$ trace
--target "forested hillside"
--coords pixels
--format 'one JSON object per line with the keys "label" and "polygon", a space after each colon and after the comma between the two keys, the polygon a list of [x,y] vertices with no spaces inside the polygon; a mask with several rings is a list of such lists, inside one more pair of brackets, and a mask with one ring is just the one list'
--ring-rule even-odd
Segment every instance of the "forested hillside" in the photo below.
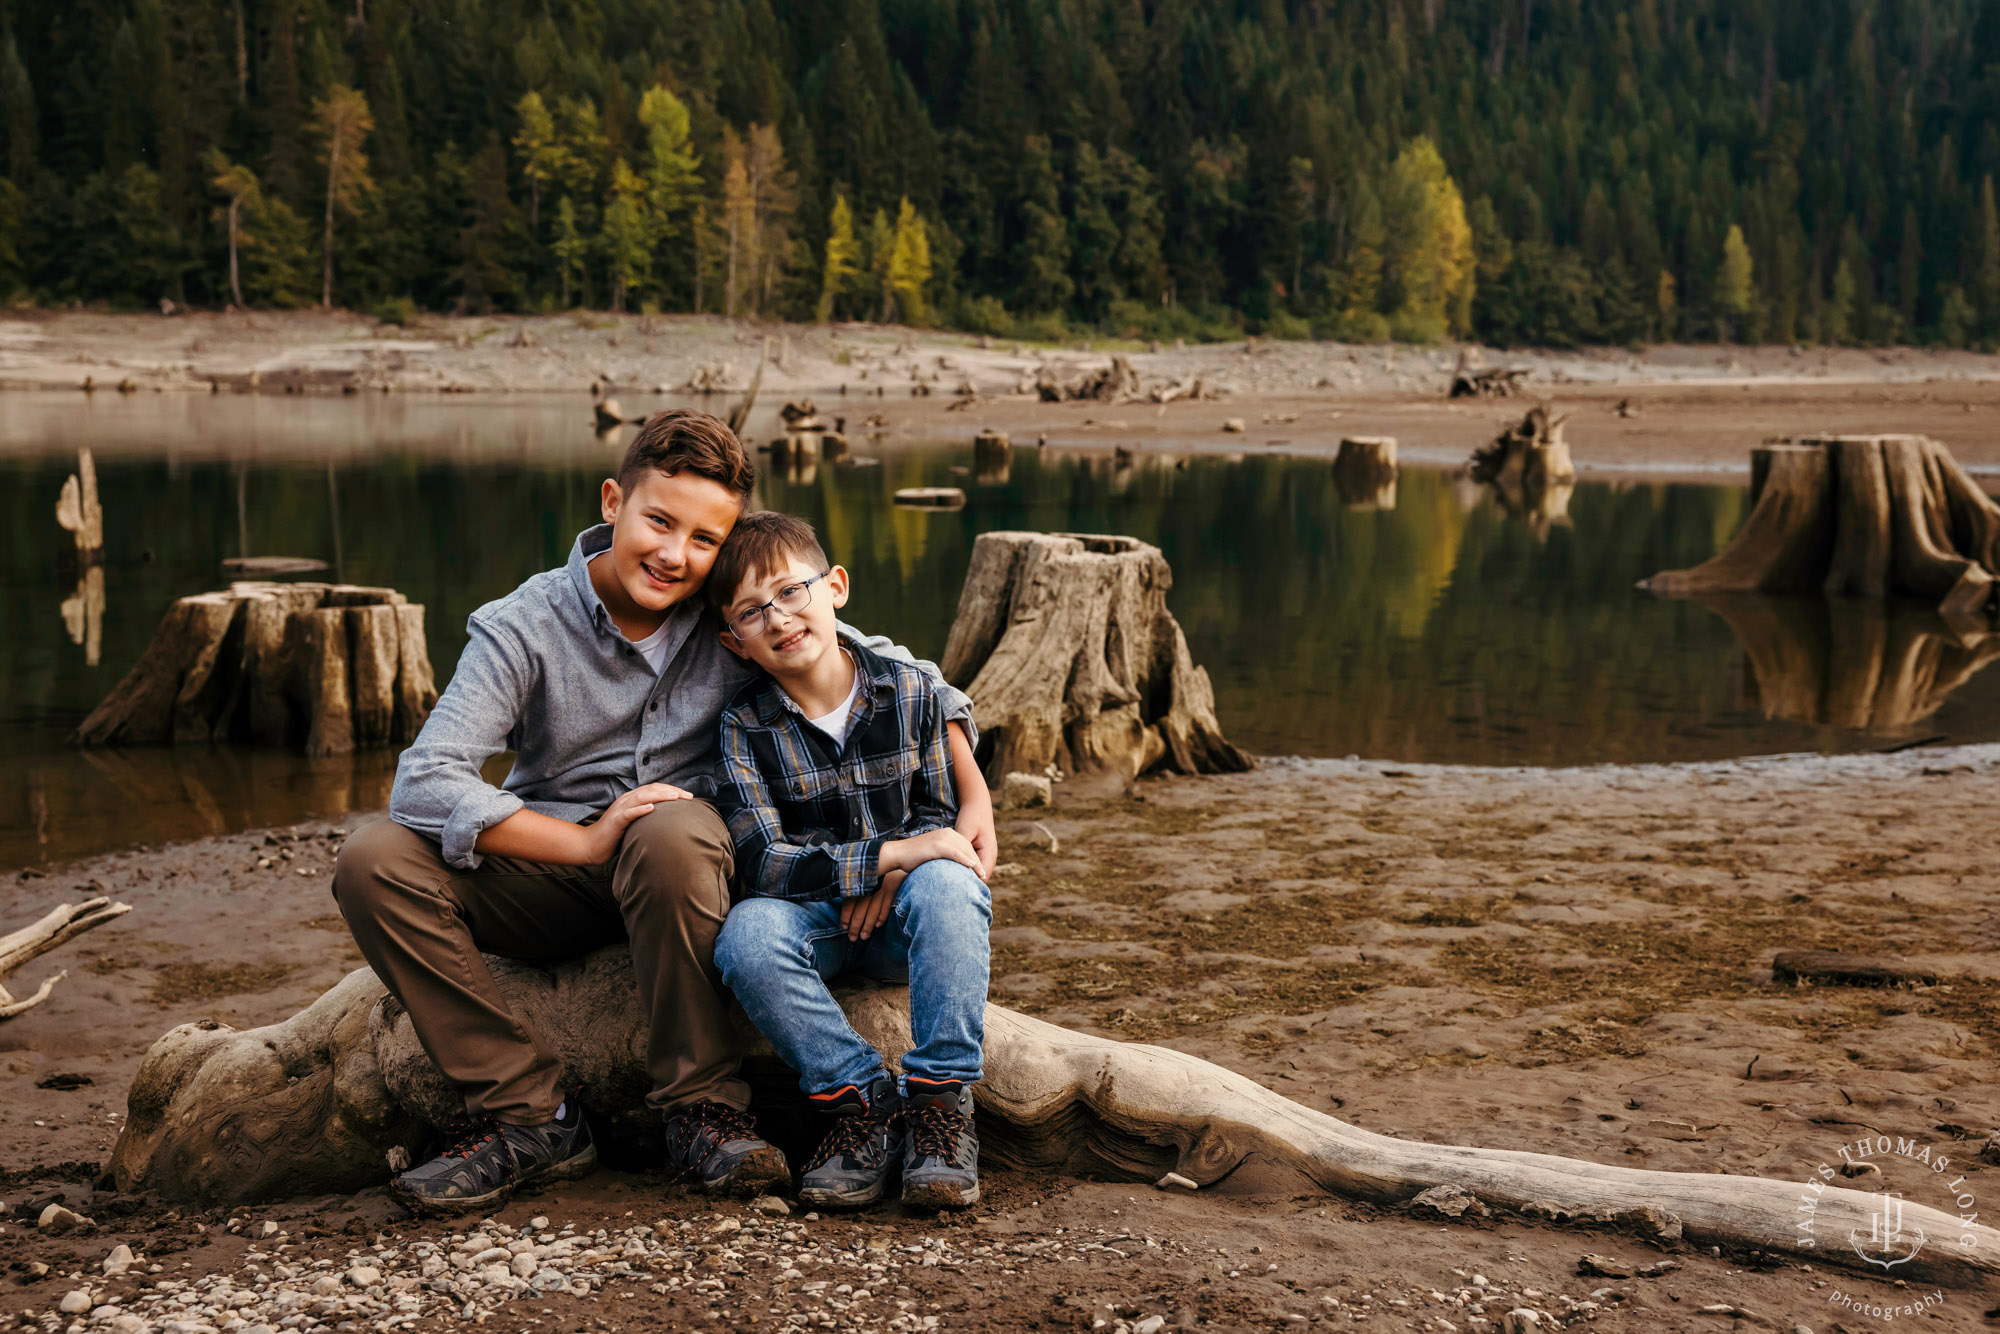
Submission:
{"label": "forested hillside", "polygon": [[1480,337],[1501,344],[1700,339],[1988,345],[2000,334],[2000,0],[530,0],[0,0],[0,297],[34,303],[340,304],[384,314],[587,307],[932,322],[1029,337],[1093,330],[1150,336]]}

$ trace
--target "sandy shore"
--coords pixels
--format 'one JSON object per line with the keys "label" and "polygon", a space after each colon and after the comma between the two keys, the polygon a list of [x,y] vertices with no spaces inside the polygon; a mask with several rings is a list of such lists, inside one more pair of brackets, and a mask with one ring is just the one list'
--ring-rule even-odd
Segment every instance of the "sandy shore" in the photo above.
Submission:
{"label": "sandy shore", "polygon": [[[1991,871],[2000,846],[2000,746],[1874,756],[1789,757],[1692,766],[1506,770],[1275,760],[1244,776],[1149,781],[1110,801],[1062,800],[1037,822],[1008,820],[996,888],[995,1000],[1078,1028],[1177,1047],[1239,1071],[1308,1106],[1397,1137],[1537,1150],[1609,1163],[1797,1178],[1865,1134],[1913,1137],[1952,1155],[1977,1196],[2000,1185],[1979,1150],[1999,1121],[2000,899]],[[1195,1200],[1134,1186],[995,1172],[977,1217],[946,1225],[899,1215],[821,1226],[834,1251],[870,1237],[946,1236],[963,1261],[905,1284],[902,1298],[956,1330],[1088,1326],[1106,1302],[1218,1328],[1276,1328],[1290,1315],[1343,1324],[1359,1309],[1379,1328],[1471,1328],[1470,1273],[1507,1285],[1507,1307],[1606,1329],[1713,1329],[1728,1323],[1693,1308],[1727,1302],[1791,1327],[1862,1329],[1873,1322],[1828,1307],[1834,1291],[1906,1298],[1896,1287],[1812,1267],[1812,1256],[1673,1256],[1685,1267],[1663,1278],[1610,1281],[1575,1274],[1585,1251],[1659,1259],[1647,1243],[1499,1218],[1451,1227],[1323,1197],[1269,1197],[1248,1180]],[[132,902],[136,911],[44,961],[73,971],[47,1004],[0,1029],[0,1139],[12,1146],[3,1194],[10,1202],[89,1175],[117,1132],[125,1089],[151,1037],[190,1018],[253,1026],[292,1012],[357,962],[326,891],[340,828],[321,826],[222,837],[94,859],[5,885],[5,921],[98,891]],[[91,1208],[132,1211],[82,1240],[0,1232],[0,1258],[82,1271],[120,1239],[165,1256],[169,1276],[236,1272],[246,1245],[212,1218],[99,1195]],[[355,1245],[398,1246],[445,1229],[411,1222],[375,1195],[246,1211],[283,1222],[298,1250],[347,1264]],[[707,1217],[710,1207],[650,1178],[607,1174],[509,1207],[588,1227]],[[1941,985],[1901,990],[1800,989],[1771,981],[1772,954],[1802,947],[1903,956],[1938,968]],[[610,1291],[539,1303],[540,1319],[683,1320],[708,1310],[707,1295]],[[1136,1234],[1140,1245],[1004,1272],[973,1251],[1045,1232],[1057,1218],[1080,1240]],[[819,1308],[801,1282],[758,1267],[729,1280],[731,1320]],[[1926,1171],[1890,1160],[1879,1186],[1945,1207]],[[1949,1292],[1932,1328],[1984,1329],[1980,1296]],[[52,1278],[8,1294],[16,1308],[53,1306]],[[71,1092],[37,1086],[56,1073],[91,1079]]]}
{"label": "sandy shore", "polygon": [[[771,344],[751,433],[773,433],[777,404],[804,395],[853,424],[879,413],[885,433],[939,438],[990,426],[1054,444],[1166,449],[1332,451],[1343,434],[1396,435],[1407,462],[1456,465],[1522,411],[1519,401],[1447,401],[1457,349],[1255,341],[1152,350],[1140,344],[1057,349],[889,326],[751,326],[714,317],[656,316],[423,317],[402,328],[339,311],[118,316],[75,312],[0,319],[0,389],[344,394],[538,392],[584,396],[599,388],[635,415],[683,394],[698,374],[740,391]],[[1945,441],[1969,467],[2000,470],[2000,441],[1989,425],[2000,406],[2000,360],[1957,350],[1666,347],[1549,353],[1470,349],[1479,362],[1527,369],[1527,391],[1570,411],[1569,437],[1582,470],[1671,474],[1748,470],[1748,449],[1769,436],[1802,433],[1924,432]],[[1145,387],[1197,377],[1222,396],[1202,401],[1044,404],[1020,390],[1045,366],[1068,372],[1106,364],[1113,353],[1128,356]],[[956,393],[962,384],[977,392],[970,407]],[[721,410],[726,395],[697,399]],[[1246,429],[1223,433],[1232,418]]]}

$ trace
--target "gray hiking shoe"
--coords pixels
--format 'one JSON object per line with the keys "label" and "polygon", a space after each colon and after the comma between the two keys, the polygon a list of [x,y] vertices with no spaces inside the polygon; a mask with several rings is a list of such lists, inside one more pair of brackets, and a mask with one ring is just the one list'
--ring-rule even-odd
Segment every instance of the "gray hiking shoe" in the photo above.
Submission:
{"label": "gray hiking shoe", "polygon": [[578,1178],[594,1170],[599,1156],[577,1099],[570,1098],[563,1117],[537,1126],[514,1126],[483,1119],[437,1157],[400,1175],[391,1184],[391,1193],[414,1212],[450,1214],[492,1207],[529,1183]]}
{"label": "gray hiking shoe", "polygon": [[709,1194],[761,1194],[790,1185],[791,1171],[781,1150],[761,1139],[749,1113],[720,1103],[702,1102],[686,1108],[666,1120],[667,1167]]}
{"label": "gray hiking shoe", "polygon": [[879,1203],[902,1159],[904,1134],[901,1122],[901,1101],[893,1079],[885,1074],[874,1079],[866,1093],[850,1085],[832,1094],[814,1094],[811,1099],[820,1109],[837,1119],[816,1151],[800,1182],[800,1202],[820,1208],[857,1208]]}
{"label": "gray hiking shoe", "polygon": [[902,1201],[907,1207],[932,1210],[968,1207],[980,1199],[978,1168],[979,1144],[974,1125],[974,1103],[970,1087],[957,1081],[931,1082],[912,1077],[906,1079],[905,1120],[907,1138],[902,1167]]}

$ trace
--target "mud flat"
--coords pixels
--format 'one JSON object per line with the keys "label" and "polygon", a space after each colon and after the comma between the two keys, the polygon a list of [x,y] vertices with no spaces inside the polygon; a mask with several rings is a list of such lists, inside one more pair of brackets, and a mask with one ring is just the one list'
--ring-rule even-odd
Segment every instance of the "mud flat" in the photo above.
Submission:
{"label": "mud flat", "polygon": [[[2000,745],[1674,766],[1490,769],[1269,760],[1247,775],[1148,781],[1110,801],[1072,800],[1004,827],[994,935],[996,1000],[1061,1023],[1199,1054],[1317,1109],[1393,1136],[1544,1151],[1619,1165],[1803,1179],[1862,1138],[1901,1137],[1949,1156],[1979,1201],[2000,1182],[1980,1150],[2000,1121],[2000,911]],[[1923,1294],[1828,1269],[1812,1251],[1721,1256],[1504,1216],[1449,1222],[1314,1196],[1252,1164],[1201,1197],[1139,1185],[995,1171],[982,1207],[958,1221],[880,1214],[803,1223],[720,1208],[751,1232],[713,1234],[718,1207],[647,1176],[612,1173],[509,1205],[497,1220],[604,1231],[598,1251],[625,1254],[630,1227],[658,1227],[651,1280],[597,1270],[595,1290],[489,1300],[506,1328],[596,1328],[596,1321],[743,1328],[809,1322],[843,1328],[1090,1328],[1096,1318],[1246,1330],[1367,1318],[1372,1327],[1494,1329],[1516,1307],[1540,1312],[1542,1328],[1717,1329],[1745,1319],[1700,1308],[1729,1305],[1785,1328],[1871,1328],[1836,1293],[1888,1306]],[[12,1211],[66,1188],[100,1230],[52,1239],[15,1216],[0,1234],[0,1310],[51,1311],[83,1272],[96,1300],[151,1314],[139,1284],[224,1278],[241,1290],[282,1263],[311,1281],[314,1261],[396,1268],[450,1228],[406,1219],[377,1192],[206,1215],[78,1186],[105,1157],[143,1048],[169,1025],[202,1017],[249,1027],[290,1013],[357,963],[327,891],[341,827],[300,826],[119,853],[4,883],[4,921],[101,891],[136,910],[41,962],[72,971],[48,1002],[0,1031],[0,1141],[10,1146],[0,1193]],[[1864,990],[1773,981],[1775,953],[1818,949],[1903,958],[1938,974],[1936,986]],[[1892,1152],[1860,1185],[1951,1208],[1931,1172]],[[1984,1329],[1992,1295],[1946,1291],[1929,1327]],[[1655,1277],[1579,1276],[1585,1252],[1682,1267]],[[113,1283],[98,1264],[121,1241],[146,1261]],[[472,1299],[456,1296],[423,1312],[452,1317]]]}
{"label": "mud flat", "polygon": [[[0,321],[0,389],[321,394],[549,393],[584,396],[596,385],[634,416],[670,402],[707,404],[721,412],[771,348],[750,433],[763,440],[776,433],[775,407],[787,397],[813,395],[824,414],[846,416],[852,429],[879,413],[885,438],[970,436],[984,425],[1012,431],[1017,445],[1045,434],[1052,445],[1244,452],[1283,450],[1333,453],[1343,435],[1395,435],[1405,464],[1458,464],[1520,414],[1520,399],[1447,401],[1457,349],[1256,341],[1178,347],[1109,342],[1057,348],[892,326],[753,326],[716,317],[611,315],[423,317],[399,327],[350,313],[303,311],[157,316],[79,312],[14,314]],[[1525,368],[1524,394],[1554,397],[1572,412],[1569,434],[1580,470],[1674,475],[1746,471],[1750,447],[1773,435],[1907,432],[1937,436],[1970,468],[2000,470],[2000,439],[1988,426],[2000,403],[2000,360],[1979,353],[1917,349],[1796,349],[1666,345],[1637,352],[1606,348],[1563,352],[1472,349],[1484,364]],[[1023,389],[1044,366],[1064,375],[1107,364],[1113,354],[1128,357],[1143,389],[1195,378],[1222,396],[1160,405],[1145,401],[1042,403]],[[687,392],[694,381],[721,386],[707,397]],[[976,391],[977,402],[964,407],[960,386]],[[1224,434],[1232,417],[1246,429]]]}

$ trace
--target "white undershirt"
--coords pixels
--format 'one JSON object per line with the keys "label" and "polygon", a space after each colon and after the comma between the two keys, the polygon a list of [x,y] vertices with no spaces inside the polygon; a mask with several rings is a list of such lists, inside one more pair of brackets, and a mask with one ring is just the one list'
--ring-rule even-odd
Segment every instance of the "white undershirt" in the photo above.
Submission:
{"label": "white undershirt", "polygon": [[820,717],[806,720],[812,725],[826,734],[838,745],[843,745],[852,724],[854,706],[857,699],[860,682],[859,666],[853,668],[853,681],[845,698],[834,710]]}
{"label": "white undershirt", "polygon": [[[642,639],[630,641],[657,675],[663,670],[667,655],[667,635],[671,616],[653,632]],[[589,558],[594,561],[608,554],[608,549]]]}

